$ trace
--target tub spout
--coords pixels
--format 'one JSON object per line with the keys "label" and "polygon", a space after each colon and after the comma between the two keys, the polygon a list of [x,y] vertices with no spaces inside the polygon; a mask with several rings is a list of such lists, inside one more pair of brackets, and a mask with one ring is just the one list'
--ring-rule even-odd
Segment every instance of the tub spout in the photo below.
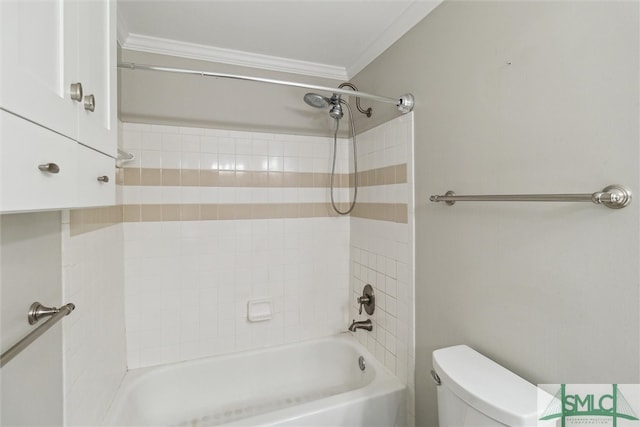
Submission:
{"label": "tub spout", "polygon": [[355,321],[355,318],[352,323],[349,327],[349,331],[354,332],[358,329],[364,329],[368,331],[372,331],[373,327],[372,323],[370,319],[368,319],[364,321]]}

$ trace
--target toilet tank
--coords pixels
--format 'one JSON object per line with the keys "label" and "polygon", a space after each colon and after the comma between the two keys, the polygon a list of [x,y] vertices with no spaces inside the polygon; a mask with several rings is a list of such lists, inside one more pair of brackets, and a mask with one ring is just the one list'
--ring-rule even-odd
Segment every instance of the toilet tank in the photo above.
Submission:
{"label": "toilet tank", "polygon": [[433,351],[433,367],[441,382],[437,389],[439,427],[489,427],[498,426],[521,427],[535,427],[537,422],[537,387],[465,345],[459,345]]}

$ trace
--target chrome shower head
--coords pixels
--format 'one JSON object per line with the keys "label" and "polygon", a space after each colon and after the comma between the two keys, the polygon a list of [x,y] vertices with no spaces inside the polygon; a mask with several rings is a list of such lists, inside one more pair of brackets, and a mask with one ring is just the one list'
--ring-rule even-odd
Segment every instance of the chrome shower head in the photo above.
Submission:
{"label": "chrome shower head", "polygon": [[304,95],[304,101],[309,105],[316,108],[325,108],[329,106],[332,100],[321,95],[313,93],[308,93]]}
{"label": "chrome shower head", "polygon": [[332,98],[328,98],[318,94],[312,93],[307,93],[304,97],[304,101],[309,105],[316,108],[323,108],[330,107],[329,116],[339,121],[343,117],[343,113],[342,109],[341,102],[343,102],[338,94],[333,94]]}

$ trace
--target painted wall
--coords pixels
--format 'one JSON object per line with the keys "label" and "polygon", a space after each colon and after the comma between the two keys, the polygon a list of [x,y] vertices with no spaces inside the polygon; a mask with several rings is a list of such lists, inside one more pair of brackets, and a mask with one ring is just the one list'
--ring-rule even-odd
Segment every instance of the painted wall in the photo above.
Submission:
{"label": "painted wall", "polygon": [[[245,81],[146,71],[134,71],[123,69],[119,71],[118,87],[119,119],[126,122],[149,123],[182,126],[191,126],[260,132],[318,135],[326,135],[333,126],[327,114],[321,114],[318,109],[306,105],[303,100],[304,93],[318,91]],[[121,49],[120,61],[217,72],[307,83],[336,88],[341,81],[214,63],[140,52]],[[332,93],[321,93],[330,97]]]}
{"label": "painted wall", "polygon": [[638,76],[639,72],[638,4],[634,2],[445,2],[353,79],[358,86],[375,93],[413,93],[417,101],[415,113],[416,279],[416,425],[437,426],[435,387],[429,375],[433,349],[465,342],[534,383],[638,383],[640,379],[639,240],[638,201],[619,211],[587,204],[541,204],[459,203],[452,207],[428,202],[427,196],[453,190],[460,194],[596,192],[608,184],[621,183],[639,192]]}
{"label": "painted wall", "polygon": [[[33,302],[40,302],[45,305],[58,307],[62,304],[60,227],[60,212],[1,215],[0,248],[1,255],[0,274],[2,286],[0,290],[1,305],[1,352],[5,351],[33,330],[37,325],[29,325],[26,314]],[[62,325],[54,326],[2,368],[0,372],[0,388],[1,424],[6,426],[63,425],[63,392]]]}

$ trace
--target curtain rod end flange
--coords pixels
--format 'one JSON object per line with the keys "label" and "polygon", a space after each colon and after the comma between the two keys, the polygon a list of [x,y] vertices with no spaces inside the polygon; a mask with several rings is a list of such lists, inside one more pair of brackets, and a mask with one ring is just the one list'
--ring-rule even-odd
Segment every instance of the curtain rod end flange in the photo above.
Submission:
{"label": "curtain rod end flange", "polygon": [[415,103],[415,99],[413,95],[411,94],[405,94],[400,97],[398,101],[397,106],[398,109],[401,113],[406,114],[412,111],[414,107]]}

